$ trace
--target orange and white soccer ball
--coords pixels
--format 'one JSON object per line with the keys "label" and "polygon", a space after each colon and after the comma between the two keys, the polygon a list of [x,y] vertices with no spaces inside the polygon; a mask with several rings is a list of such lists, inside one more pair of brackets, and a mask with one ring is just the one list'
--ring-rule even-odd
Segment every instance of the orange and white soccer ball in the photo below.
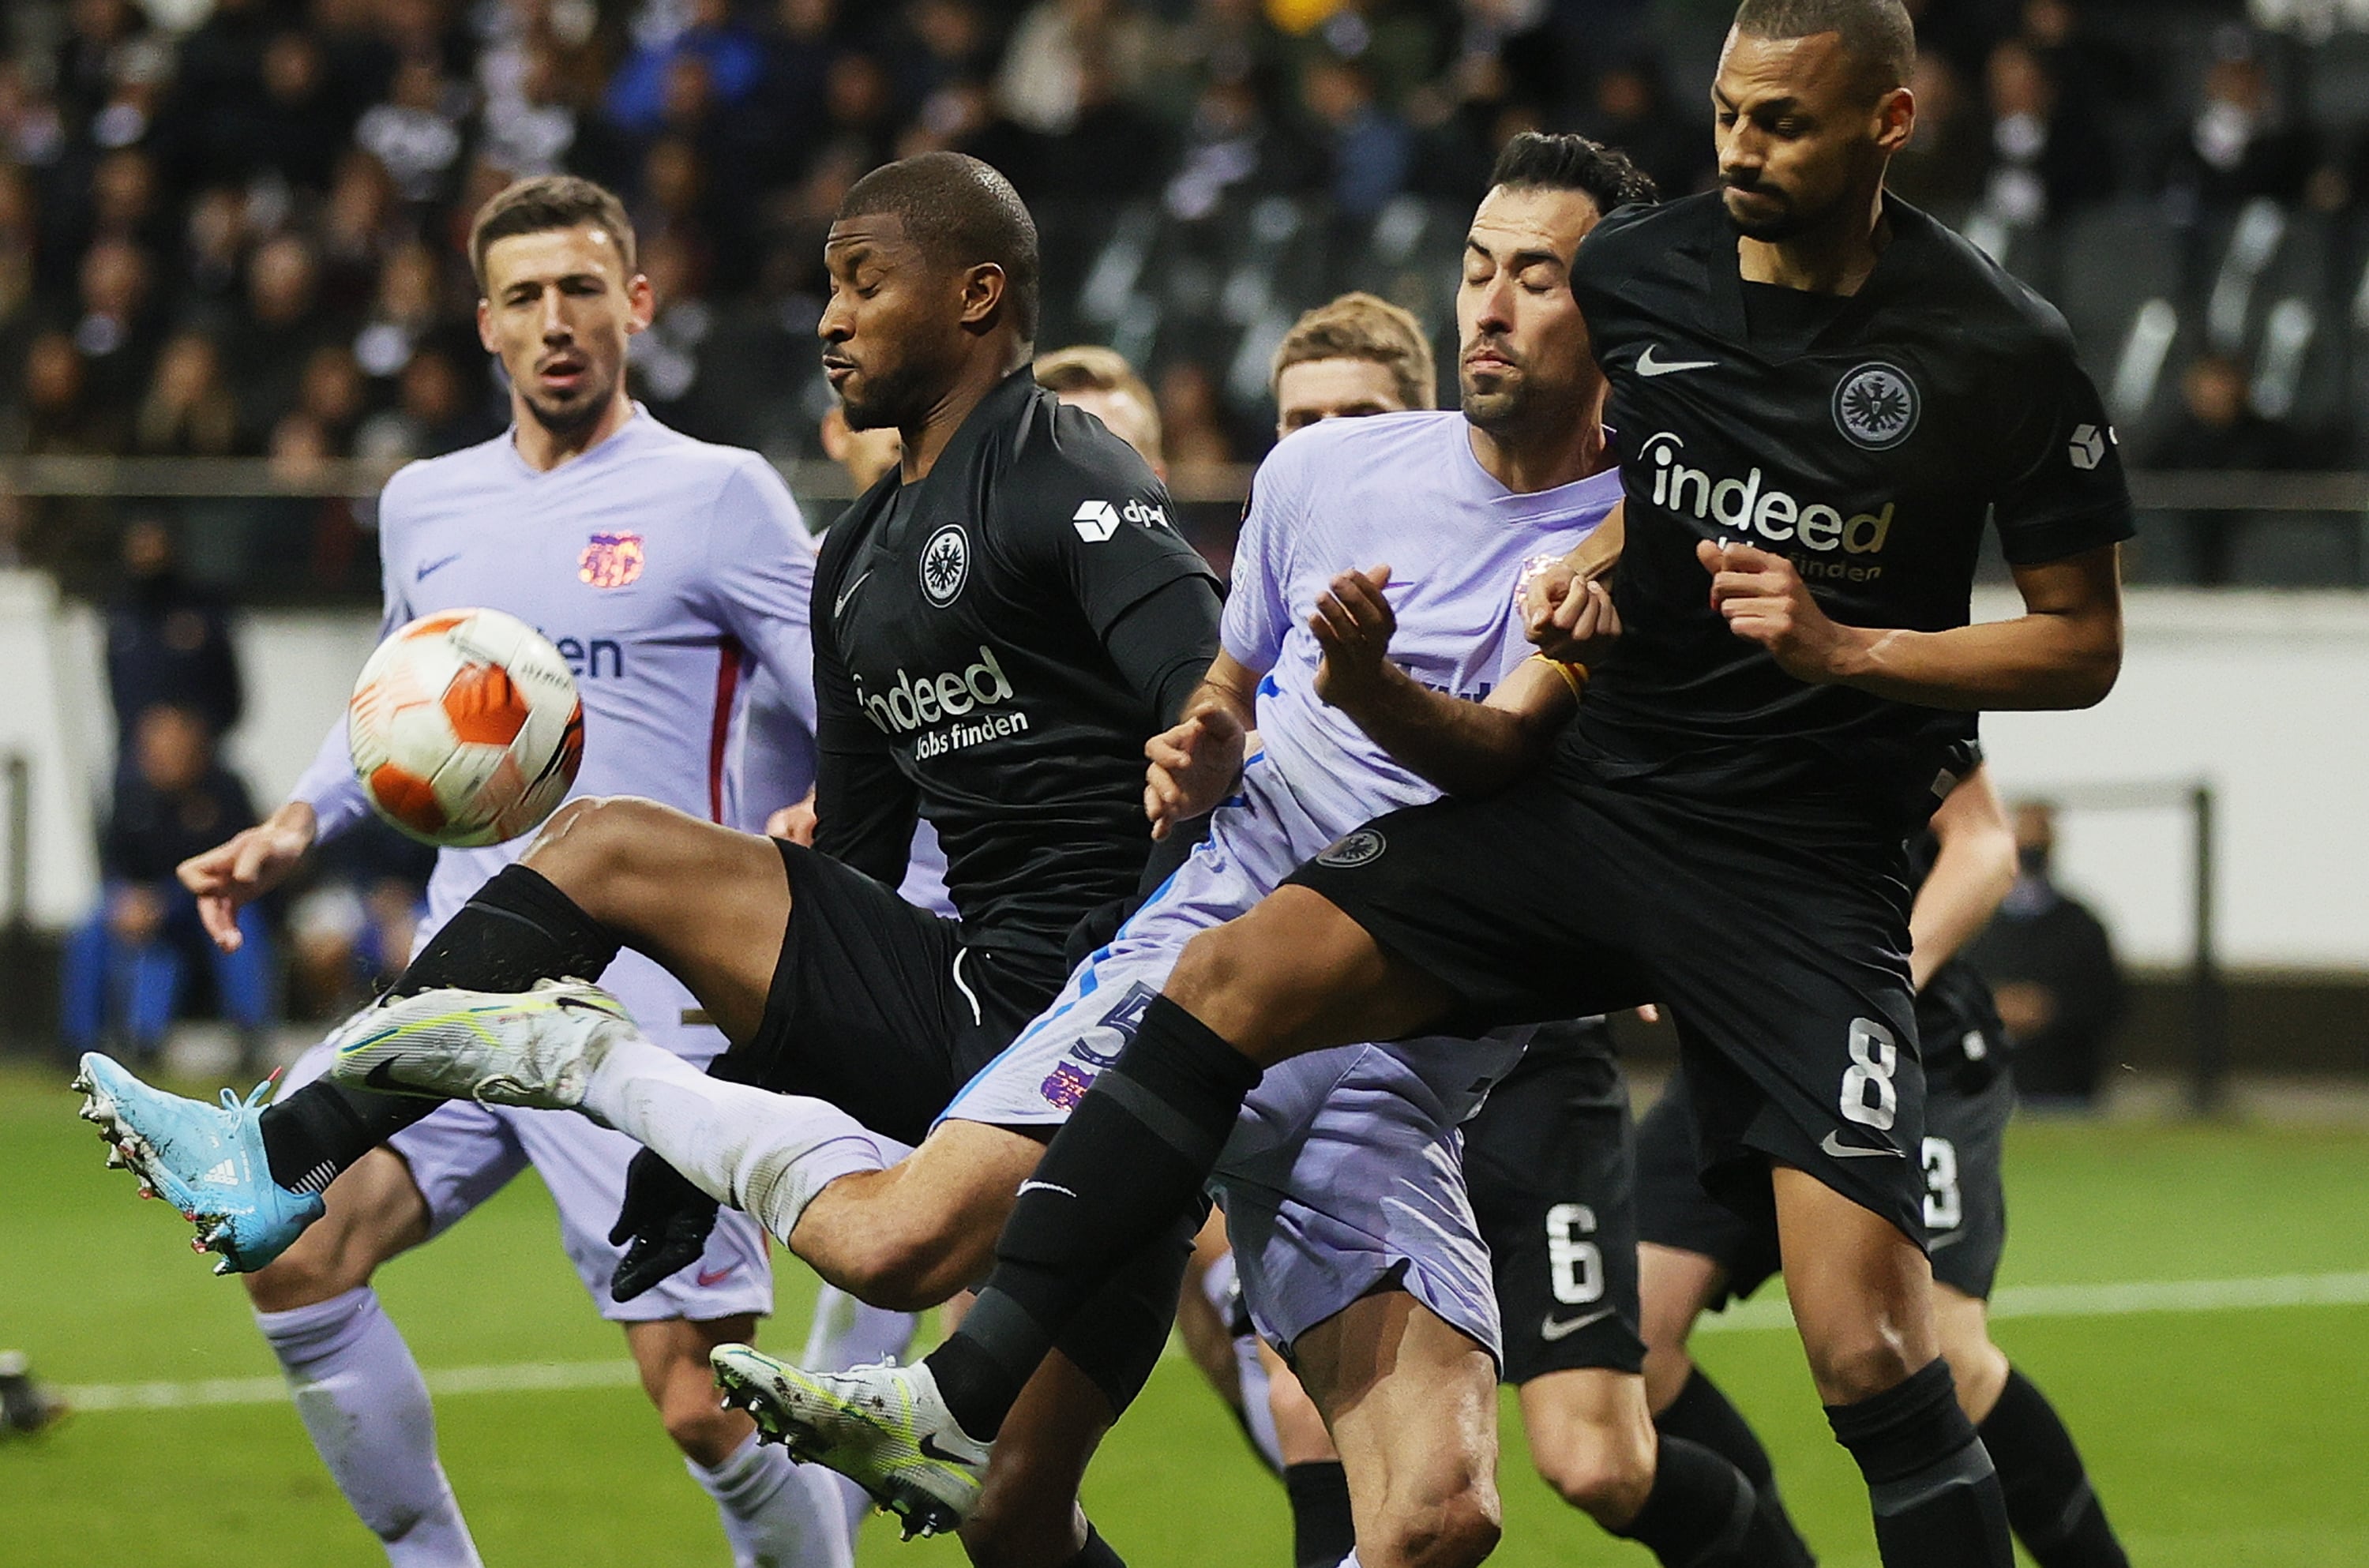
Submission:
{"label": "orange and white soccer ball", "polygon": [[433,613],[410,622],[382,643],[364,665],[349,706],[349,748],[355,773],[377,813],[412,837],[443,846],[481,846],[513,839],[538,827],[566,796],[578,773],[583,744],[582,705],[573,675],[555,647],[532,626],[498,610],[475,609]]}

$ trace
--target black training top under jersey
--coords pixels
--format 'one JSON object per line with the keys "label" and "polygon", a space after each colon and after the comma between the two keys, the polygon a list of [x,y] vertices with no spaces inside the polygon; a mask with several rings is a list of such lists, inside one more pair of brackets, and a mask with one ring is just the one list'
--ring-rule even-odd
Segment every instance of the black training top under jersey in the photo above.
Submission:
{"label": "black training top under jersey", "polygon": [[[1150,846],[1141,805],[1145,738],[1169,721],[1142,672],[1173,669],[1198,677],[1218,649],[1217,597],[1208,567],[1175,530],[1170,498],[1141,458],[1097,420],[1041,391],[1024,368],[994,389],[967,418],[923,480],[905,486],[894,471],[856,501],[824,538],[815,582],[814,641],[818,717],[818,848],[893,886],[902,876],[917,809],[933,824],[948,858],[947,884],[969,940],[1058,955],[1065,933],[1089,909],[1133,892]],[[1116,624],[1151,596],[1186,578],[1200,585],[1190,612],[1163,622],[1164,643],[1124,670],[1108,646]]]}
{"label": "black training top under jersey", "polygon": [[1993,516],[2008,562],[2044,564],[2128,538],[2133,524],[2114,435],[2058,313],[1964,241],[1896,198],[1885,200],[1892,238],[1856,295],[1819,296],[1742,280],[1736,233],[1714,193],[1608,216],[1579,248],[1572,283],[1611,389],[1609,410],[1627,492],[1628,536],[1614,590],[1625,636],[1599,668],[1566,744],[1607,778],[1654,776],[1659,788],[1768,818],[1852,829],[1883,822],[1894,838],[1922,821],[1965,762],[1976,715],[1897,703],[1840,685],[1806,685],[1726,628],[1695,552],[1699,540],[1745,542],[1790,557],[1825,612],[1844,624],[1940,630],[1965,624],[1984,519]]}

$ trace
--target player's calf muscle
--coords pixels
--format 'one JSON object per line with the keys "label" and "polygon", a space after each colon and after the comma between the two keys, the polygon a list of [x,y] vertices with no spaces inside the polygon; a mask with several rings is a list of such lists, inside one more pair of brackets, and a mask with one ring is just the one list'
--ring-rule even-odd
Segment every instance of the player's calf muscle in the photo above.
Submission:
{"label": "player's calf muscle", "polygon": [[1035,1169],[1042,1147],[1023,1134],[978,1123],[952,1120],[936,1130],[914,1154],[887,1170],[853,1173],[830,1183],[807,1207],[787,1242],[794,1251],[828,1281],[877,1308],[913,1310],[933,1306],[984,1276],[992,1262],[994,1241],[1011,1209],[1018,1185]]}

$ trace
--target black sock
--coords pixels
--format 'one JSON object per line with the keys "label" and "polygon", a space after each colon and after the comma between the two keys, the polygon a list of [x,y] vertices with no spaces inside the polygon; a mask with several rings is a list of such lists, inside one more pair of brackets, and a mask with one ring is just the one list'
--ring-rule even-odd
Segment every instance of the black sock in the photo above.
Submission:
{"label": "black sock", "polygon": [[1659,1443],[1653,1489],[1630,1524],[1609,1533],[1647,1546],[1667,1568],[1760,1568],[1758,1561],[1742,1555],[1753,1526],[1757,1500],[1753,1487],[1736,1466],[1707,1448],[1683,1438],[1664,1436]]}
{"label": "black sock", "polygon": [[1992,1462],[1957,1402],[1949,1366],[1938,1357],[1897,1386],[1854,1403],[1825,1407],[1835,1436],[1857,1461],[1869,1485],[1880,1556],[1886,1568],[2013,1568],[2013,1550],[2005,1506]]}
{"label": "black sock", "polygon": [[[500,870],[440,930],[390,990],[404,997],[444,986],[495,991],[521,991],[540,979],[598,979],[618,952],[619,943],[546,878],[521,864]],[[376,1093],[317,1080],[261,1112],[260,1127],[272,1180],[289,1189],[317,1192],[366,1152],[437,1109],[437,1100]]]}
{"label": "black sock", "polygon": [[1338,1459],[1289,1464],[1283,1470],[1283,1480],[1292,1511],[1295,1568],[1336,1568],[1356,1545],[1346,1472]]}
{"label": "black sock", "polygon": [[1070,1318],[1115,1273],[1195,1202],[1260,1070],[1182,1007],[1162,996],[1149,1006],[1134,1038],[1098,1080],[1049,1144],[1033,1177],[1024,1184],[999,1240],[995,1268],[957,1332],[926,1358],[947,1406],[964,1430],[977,1439],[992,1439],[1019,1392]]}
{"label": "black sock", "polygon": [[2044,1393],[2012,1368],[1997,1401],[1978,1431],[1997,1469],[2008,1517],[2018,1538],[2042,1568],[2128,1568],[2128,1562],[2089,1483],[2077,1447]]}
{"label": "black sock", "polygon": [[1093,1525],[1089,1521],[1085,1542],[1076,1556],[1070,1560],[1066,1568],[1127,1568],[1124,1561],[1099,1534]]}
{"label": "black sock", "polygon": [[1783,1568],[1812,1568],[1816,1560],[1786,1513],[1768,1453],[1746,1419],[1698,1365],[1669,1406],[1655,1417],[1655,1426],[1665,1438],[1681,1438],[1711,1450],[1732,1463],[1756,1490],[1757,1516],[1754,1535],[1760,1556],[1753,1559]]}

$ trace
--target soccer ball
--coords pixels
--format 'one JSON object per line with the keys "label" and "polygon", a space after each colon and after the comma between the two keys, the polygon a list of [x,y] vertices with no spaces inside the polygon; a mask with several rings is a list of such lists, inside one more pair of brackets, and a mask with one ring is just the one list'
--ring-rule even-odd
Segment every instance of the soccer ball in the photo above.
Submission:
{"label": "soccer ball", "polygon": [[515,838],[538,827],[565,797],[578,773],[583,741],[582,706],[574,678],[554,645],[522,621],[496,610],[475,609],[435,613],[411,621],[378,646],[360,673],[349,707],[349,752],[356,776],[377,814],[413,838],[442,846],[482,846]]}

